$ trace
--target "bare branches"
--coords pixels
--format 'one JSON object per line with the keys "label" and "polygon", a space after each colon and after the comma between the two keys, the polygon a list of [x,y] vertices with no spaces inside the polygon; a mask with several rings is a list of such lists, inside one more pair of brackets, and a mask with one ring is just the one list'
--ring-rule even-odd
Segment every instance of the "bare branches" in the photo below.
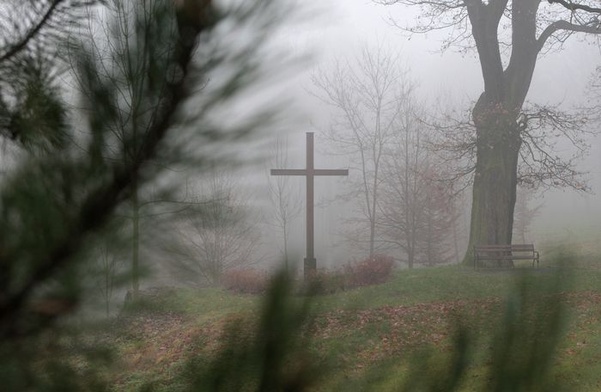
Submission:
{"label": "bare branches", "polygon": [[[553,108],[535,106],[526,112],[527,125],[522,132],[522,148],[520,152],[521,159],[518,171],[518,183],[533,187],[541,186],[546,187],[568,187],[580,191],[591,191],[584,178],[585,173],[576,169],[576,162],[587,153],[589,146],[585,137],[595,133],[587,130],[587,119],[578,115],[572,115]],[[554,153],[557,149],[557,144],[562,140],[567,140],[577,152],[566,158]]]}
{"label": "bare branches", "polygon": [[[289,267],[289,261],[288,242],[292,220],[296,218],[302,211],[302,204],[300,199],[294,195],[290,188],[290,178],[287,176],[277,176],[274,178],[269,176],[269,191],[271,202],[275,205],[272,210],[276,226],[281,230],[282,238],[282,251],[286,269]],[[288,167],[288,160],[287,143],[278,138],[272,155],[274,157],[270,165],[275,168],[283,169]]]}
{"label": "bare branches", "polygon": [[561,5],[567,9],[573,12],[579,10],[585,11],[591,13],[597,13],[601,14],[601,8],[589,6],[587,4],[575,3],[569,0],[568,1],[564,0],[547,0],[551,4],[556,3]]}
{"label": "bare branches", "polygon": [[247,202],[248,198],[237,185],[231,173],[217,168],[207,173],[202,182],[204,191],[200,198],[204,203],[199,204],[197,208],[188,213],[183,223],[178,229],[178,236],[185,241],[175,246],[175,251],[180,257],[187,268],[194,272],[194,277],[200,277],[211,283],[217,283],[224,272],[231,268],[249,266],[257,261],[253,259],[255,251],[259,245],[259,234],[257,228],[257,221],[251,213]]}
{"label": "bare branches", "polygon": [[412,24],[400,24],[397,20],[390,19],[391,24],[410,34],[423,34],[433,31],[447,29],[452,31],[448,38],[443,41],[442,46],[443,51],[452,47],[459,48],[460,51],[466,51],[473,47],[473,41],[471,35],[471,30],[465,1],[457,0],[444,1],[442,0],[373,0],[377,3],[388,6],[397,4],[418,7],[421,11]]}
{"label": "bare branches", "polygon": [[552,23],[542,32],[537,41],[538,45],[538,51],[541,51],[548,40],[552,35],[559,31],[578,32],[592,34],[601,34],[601,22],[597,19],[591,19],[588,23],[584,24],[577,24],[569,22],[564,20],[560,20]]}
{"label": "bare branches", "polygon": [[318,91],[316,95],[336,110],[328,135],[330,140],[340,149],[351,157],[360,179],[354,187],[353,192],[360,202],[360,210],[370,230],[370,255],[374,254],[378,191],[381,181],[381,167],[386,148],[391,142],[403,116],[408,114],[413,87],[406,74],[400,67],[398,55],[390,54],[380,48],[373,50],[365,48],[360,57],[342,67],[339,63],[332,74],[320,73],[313,76],[312,80]]}
{"label": "bare branches", "polygon": [[454,208],[453,185],[442,178],[448,178],[446,165],[428,148],[429,130],[412,112],[406,116],[406,121],[399,125],[395,138],[389,147],[383,171],[382,195],[378,204],[380,214],[377,225],[382,237],[381,241],[401,249],[409,267],[420,262],[430,265],[444,261],[448,249],[447,242],[454,219]]}
{"label": "bare branches", "polygon": [[[511,10],[517,4],[509,5],[507,0],[483,2],[479,0],[471,0],[467,1],[453,0],[374,0],[376,3],[389,6],[394,5],[404,5],[420,8],[420,13],[411,25],[401,25],[398,21],[390,20],[393,25],[411,34],[421,34],[438,30],[448,29],[450,33],[443,43],[441,49],[445,50],[453,47],[463,52],[474,48],[472,27],[478,18],[473,16],[468,18],[468,9],[481,10],[477,15],[496,13],[500,10],[505,18],[497,20],[499,45],[503,48],[511,45],[509,37],[501,32],[511,30],[513,24]],[[551,43],[549,37],[561,31],[573,33],[577,32],[593,34],[599,34],[598,30],[600,10],[595,1],[548,0],[549,6],[541,6],[537,16],[537,29],[539,36],[539,51],[543,50],[547,42],[551,47],[558,43],[562,44],[565,39],[560,37]],[[554,11],[549,8],[561,5],[561,9]],[[519,6],[527,5],[525,1],[520,1]]]}
{"label": "bare branches", "polygon": [[[567,113],[556,108],[532,105],[521,114],[526,119],[520,134],[522,141],[517,177],[519,184],[533,188],[544,187],[566,187],[585,192],[590,191],[585,179],[586,173],[576,169],[578,162],[589,151],[588,136],[597,134],[588,126],[590,119],[580,113]],[[464,185],[458,188],[463,189],[471,184],[476,162],[476,127],[470,120],[451,114],[432,120],[421,119],[425,125],[436,131],[437,137],[432,140],[430,147],[443,161],[447,168],[451,168],[447,180],[453,182],[461,181]],[[570,145],[573,152],[566,157],[566,153],[558,154],[558,150],[565,150],[565,140]]]}

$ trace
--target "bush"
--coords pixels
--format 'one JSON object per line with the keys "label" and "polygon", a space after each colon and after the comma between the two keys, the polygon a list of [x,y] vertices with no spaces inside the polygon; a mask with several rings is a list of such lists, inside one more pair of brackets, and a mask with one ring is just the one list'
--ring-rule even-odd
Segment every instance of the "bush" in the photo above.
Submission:
{"label": "bush", "polygon": [[[364,286],[382,284],[390,278],[394,264],[393,258],[385,255],[375,255],[356,263],[350,263],[343,268],[332,271],[319,270],[312,273],[307,280],[300,285],[300,293],[329,294]],[[269,281],[269,275],[254,269],[232,269],[223,274],[222,285],[229,291],[240,294],[262,294],[266,292]]]}
{"label": "bush", "polygon": [[253,269],[232,269],[225,272],[222,278],[222,285],[228,290],[240,294],[262,294],[266,292],[269,282],[269,277],[263,272]]}
{"label": "bush", "polygon": [[381,284],[385,282],[390,278],[394,264],[393,258],[385,255],[376,255],[356,263],[350,263],[342,269],[327,272],[322,270],[312,273],[308,282],[303,287],[305,291],[309,291],[314,294],[331,294],[339,291],[343,291],[363,286]]}
{"label": "bush", "polygon": [[384,255],[375,255],[355,264],[350,264],[345,267],[345,275],[347,278],[347,287],[351,288],[370,285],[381,284],[387,281],[391,275],[394,262],[392,257]]}
{"label": "bush", "polygon": [[339,291],[344,291],[347,287],[347,280],[348,280],[343,271],[332,271],[330,272],[322,270],[318,270],[310,274],[307,281],[305,281],[301,287],[301,292],[315,294],[332,294]]}

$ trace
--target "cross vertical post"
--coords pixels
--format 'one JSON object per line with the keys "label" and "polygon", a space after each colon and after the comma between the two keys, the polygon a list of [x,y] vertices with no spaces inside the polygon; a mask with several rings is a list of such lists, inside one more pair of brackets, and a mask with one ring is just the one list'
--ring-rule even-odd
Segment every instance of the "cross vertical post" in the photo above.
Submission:
{"label": "cross vertical post", "polygon": [[314,176],[348,176],[348,169],[314,169],[314,132],[306,132],[306,169],[271,169],[271,175],[281,175],[302,176],[306,176],[306,256],[304,260],[304,275],[305,279],[317,270],[317,264],[314,252]]}
{"label": "cross vertical post", "polygon": [[306,134],[306,257],[304,260],[304,264],[305,278],[307,275],[308,271],[316,271],[316,261],[314,253],[314,134],[311,132]]}

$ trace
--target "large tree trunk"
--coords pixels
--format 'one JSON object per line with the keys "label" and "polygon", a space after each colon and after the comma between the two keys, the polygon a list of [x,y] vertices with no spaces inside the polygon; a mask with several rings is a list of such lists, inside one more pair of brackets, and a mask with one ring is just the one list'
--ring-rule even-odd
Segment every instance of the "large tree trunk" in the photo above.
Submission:
{"label": "large tree trunk", "polygon": [[[476,105],[473,113],[477,131],[477,160],[473,188],[473,194],[470,235],[468,247],[464,260],[464,264],[473,265],[473,245],[496,244],[511,244],[512,237],[513,217],[516,198],[518,156],[521,143],[520,131],[515,121],[515,113],[511,110],[504,109],[503,105]],[[508,261],[504,266],[512,266],[512,262]]]}

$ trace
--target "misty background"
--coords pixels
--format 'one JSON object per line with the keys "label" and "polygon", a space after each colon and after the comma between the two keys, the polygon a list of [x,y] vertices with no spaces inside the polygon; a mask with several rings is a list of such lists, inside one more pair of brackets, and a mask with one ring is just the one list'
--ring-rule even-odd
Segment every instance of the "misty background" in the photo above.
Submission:
{"label": "misty background", "polygon": [[[373,50],[381,48],[386,52],[399,56],[400,63],[407,71],[407,76],[416,86],[416,95],[435,111],[438,103],[457,112],[467,112],[482,90],[483,84],[476,52],[459,53],[456,47],[441,51],[442,42],[449,35],[446,31],[411,35],[397,27],[412,23],[419,10],[408,7],[378,5],[366,0],[328,1],[315,5],[299,5],[296,23],[283,25],[275,42],[283,43],[292,56],[302,59],[300,70],[292,69],[282,90],[291,102],[291,120],[273,137],[284,141],[288,147],[288,168],[305,168],[305,132],[315,132],[315,168],[348,168],[349,162],[327,139],[327,131],[332,119],[332,109],[316,98],[311,76],[317,73],[330,71],[336,62],[352,61],[366,48]],[[540,189],[532,193],[531,208],[541,206],[531,224],[527,240],[543,247],[559,240],[570,241],[577,234],[586,242],[596,243],[601,213],[601,138],[592,135],[587,141],[590,145],[590,154],[582,157],[577,169],[586,172],[591,192],[578,192],[572,189]],[[578,39],[570,39],[562,50],[545,54],[539,59],[528,98],[531,103],[555,106],[567,111],[576,110],[587,101],[586,91],[594,70],[601,62],[599,47]],[[315,179],[316,253],[319,267],[331,267],[365,256],[349,249],[342,228],[352,206],[340,199],[343,188],[349,184],[350,179],[333,177]],[[290,249],[299,261],[304,257],[304,177],[291,177],[288,184],[302,204],[302,212],[292,220]],[[460,241],[464,251],[469,223],[469,201],[472,193],[469,188],[464,191],[463,213],[457,222],[463,232]],[[567,144],[557,146],[560,154],[574,153],[574,148]],[[272,234],[268,223],[263,229],[267,239],[277,235],[277,231]],[[268,174],[267,168],[248,168],[249,172],[262,169]],[[258,176],[258,181],[270,181],[265,176]],[[349,178],[359,175],[351,169]]]}
{"label": "misty background", "polygon": [[[274,216],[276,203],[269,191],[279,180],[268,175],[271,168],[305,168],[305,132],[315,132],[315,167],[326,169],[349,169],[349,177],[315,177],[315,252],[318,268],[333,269],[365,258],[370,253],[349,235],[349,220],[356,218],[357,201],[345,196],[360,174],[352,168],[348,157],[327,137],[336,111],[318,98],[318,90],[311,79],[317,75],[332,72],[337,64],[344,66],[358,58],[363,50],[378,51],[395,56],[407,79],[414,87],[413,94],[428,115],[439,116],[450,110],[456,116],[465,118],[484,87],[476,51],[461,51],[454,47],[440,50],[449,34],[445,30],[423,34],[410,34],[399,27],[412,24],[420,10],[409,7],[379,5],[367,0],[325,0],[315,4],[297,3],[286,20],[275,30],[267,47],[272,49],[265,64],[267,77],[253,93],[244,95],[225,118],[243,118],[261,105],[274,105],[278,110],[277,123],[252,143],[237,147],[243,163],[233,169],[233,193],[243,200],[252,233],[253,248],[240,252],[245,255],[233,267],[266,268],[280,265],[286,253],[292,267],[300,271],[305,253],[305,177],[289,177],[280,184],[289,196],[294,212],[287,223],[287,253],[284,249],[282,230]],[[589,137],[590,153],[579,161],[577,169],[586,172],[591,192],[578,192],[572,189],[539,189],[530,193],[529,207],[538,209],[530,223],[525,241],[543,248],[562,240],[569,243],[577,237],[580,243],[597,243],[601,238],[601,139],[598,135]],[[600,47],[572,37],[560,51],[550,52],[540,57],[527,100],[533,104],[554,106],[566,111],[576,110],[587,101],[586,91],[594,71],[601,63]],[[144,251],[144,259],[153,261],[157,269],[143,286],[180,284],[187,272],[178,271],[178,255],[160,253],[152,246]],[[459,215],[455,222],[457,234],[449,262],[460,262],[466,249],[470,215],[471,188],[467,187],[459,196]],[[191,193],[203,194],[206,184],[203,175],[189,177]],[[561,140],[557,150],[567,156],[574,153],[574,147]],[[407,267],[403,254],[393,254],[399,267]],[[278,154],[285,154],[285,166],[275,161]]]}

